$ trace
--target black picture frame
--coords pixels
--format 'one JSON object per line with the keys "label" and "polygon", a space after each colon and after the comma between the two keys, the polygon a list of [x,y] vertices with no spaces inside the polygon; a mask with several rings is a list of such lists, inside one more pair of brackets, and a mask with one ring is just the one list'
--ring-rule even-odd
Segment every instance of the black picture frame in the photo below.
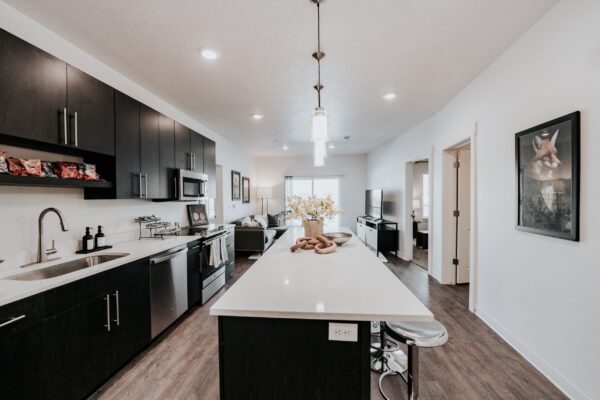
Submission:
{"label": "black picture frame", "polygon": [[250,203],[250,178],[248,177],[242,177],[242,203]]}
{"label": "black picture frame", "polygon": [[579,241],[580,237],[580,127],[580,111],[571,113],[515,134],[516,186],[516,230],[574,241]]}
{"label": "black picture frame", "polygon": [[231,173],[231,189],[232,201],[239,201],[241,198],[241,176],[240,172],[232,170]]}
{"label": "black picture frame", "polygon": [[205,225],[209,224],[208,214],[207,213],[205,204],[199,203],[201,204],[193,204],[187,205],[188,216],[189,222],[192,227]]}

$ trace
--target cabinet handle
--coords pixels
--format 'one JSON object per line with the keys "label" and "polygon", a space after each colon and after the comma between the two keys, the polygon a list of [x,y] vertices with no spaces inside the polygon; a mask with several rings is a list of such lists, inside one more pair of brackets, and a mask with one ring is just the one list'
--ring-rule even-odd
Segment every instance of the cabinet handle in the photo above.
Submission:
{"label": "cabinet handle", "polygon": [[144,198],[148,199],[148,178],[146,173],[142,174],[144,175],[145,189],[144,194]]}
{"label": "cabinet handle", "polygon": [[188,153],[187,155],[189,160],[188,167],[189,171],[190,170],[194,169],[192,167],[192,153]]}
{"label": "cabinet handle", "polygon": [[106,327],[108,332],[112,331],[111,330],[111,326],[110,309],[110,295],[107,294],[105,297],[106,305],[106,310],[107,318],[106,322],[108,322],[103,326]]}
{"label": "cabinet handle", "polygon": [[142,172],[138,173],[139,183],[139,198],[141,199],[143,198],[142,187]]}
{"label": "cabinet handle", "polygon": [[120,326],[120,307],[119,296],[119,292],[117,289],[114,294],[116,303],[116,308],[115,306],[116,314],[116,318],[114,321],[116,324],[116,326]]}
{"label": "cabinet handle", "polygon": [[74,114],[74,133],[75,139],[74,143],[75,147],[78,147],[78,114],[76,111]]}
{"label": "cabinet handle", "polygon": [[63,110],[63,116],[64,134],[64,144],[67,145],[68,143],[68,123],[67,118],[68,118],[67,114],[67,110],[65,107]]}
{"label": "cabinet handle", "polygon": [[190,170],[195,170],[195,155],[194,153],[190,153],[190,159],[191,161],[190,166]]}
{"label": "cabinet handle", "polygon": [[20,320],[25,318],[27,316],[24,314],[17,317],[13,317],[11,318],[7,321],[1,324],[0,323],[0,328],[7,326]]}

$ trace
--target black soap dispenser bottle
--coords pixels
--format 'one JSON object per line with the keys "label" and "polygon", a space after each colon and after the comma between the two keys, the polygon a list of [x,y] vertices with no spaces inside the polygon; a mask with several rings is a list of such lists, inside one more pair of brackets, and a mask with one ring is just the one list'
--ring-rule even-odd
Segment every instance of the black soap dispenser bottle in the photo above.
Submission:
{"label": "black soap dispenser bottle", "polygon": [[98,230],[95,236],[95,247],[96,249],[101,248],[106,246],[106,240],[105,235],[102,231],[103,227],[102,226],[98,226]]}
{"label": "black soap dispenser bottle", "polygon": [[83,244],[83,250],[85,251],[89,251],[94,249],[94,238],[91,233],[92,228],[88,227],[86,227],[86,234],[84,235],[82,240]]}

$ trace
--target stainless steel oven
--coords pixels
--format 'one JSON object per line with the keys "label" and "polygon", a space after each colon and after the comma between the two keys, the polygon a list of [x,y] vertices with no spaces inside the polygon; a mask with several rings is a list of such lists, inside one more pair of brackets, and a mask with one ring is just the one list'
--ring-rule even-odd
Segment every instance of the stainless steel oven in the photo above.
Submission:
{"label": "stainless steel oven", "polygon": [[193,201],[203,199],[207,196],[206,190],[207,186],[207,175],[192,171],[182,169],[176,170],[175,189],[175,197],[179,200],[188,200]]}
{"label": "stainless steel oven", "polygon": [[220,258],[219,262],[215,265],[210,265],[210,257],[211,247],[214,243],[218,246],[221,239],[225,239],[226,235],[223,233],[206,240],[202,244],[202,252],[201,250],[202,264],[201,274],[202,280],[202,304],[204,304],[217,292],[226,284],[226,264],[228,263]]}

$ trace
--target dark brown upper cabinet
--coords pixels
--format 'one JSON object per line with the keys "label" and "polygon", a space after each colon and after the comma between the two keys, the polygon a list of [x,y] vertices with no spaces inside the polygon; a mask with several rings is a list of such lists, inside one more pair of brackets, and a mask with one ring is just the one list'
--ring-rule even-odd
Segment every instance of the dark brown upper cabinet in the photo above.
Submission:
{"label": "dark brown upper cabinet", "polygon": [[114,117],[114,89],[51,55],[3,30],[0,30],[0,133],[8,136],[109,155],[115,155]]}
{"label": "dark brown upper cabinet", "polygon": [[140,103],[140,169],[142,182],[141,186],[142,192],[141,197],[147,199],[156,199],[160,198],[159,191],[160,179],[159,181],[160,167],[159,169],[160,157],[159,126],[159,113],[144,104]]}
{"label": "dark brown upper cabinet", "polygon": [[67,107],[69,118],[69,144],[80,149],[110,155],[115,155],[115,136],[114,125],[115,121],[114,100],[114,89],[100,81],[67,64]]}
{"label": "dark brown upper cabinet", "polygon": [[208,190],[207,197],[212,198],[216,198],[216,145],[214,141],[204,137],[204,157],[203,162],[204,168],[204,172],[208,177],[208,185],[207,183]]}
{"label": "dark brown upper cabinet", "polygon": [[191,169],[194,171],[201,173],[205,173],[204,162],[204,137],[195,131],[191,131],[191,158],[192,162]]}
{"label": "dark brown upper cabinet", "polygon": [[175,185],[173,181],[175,177],[173,170],[175,167],[175,121],[161,114],[159,118],[159,182],[158,195],[160,199],[168,199],[173,197]]}
{"label": "dark brown upper cabinet", "polygon": [[0,133],[46,143],[59,144],[69,143],[65,128],[68,123],[68,115],[64,114],[67,105],[66,90],[66,63],[58,59],[1,29],[0,31]]}
{"label": "dark brown upper cabinet", "polygon": [[[115,198],[141,198],[143,194],[142,186],[143,180],[141,173],[140,130],[140,103],[134,99],[122,93],[117,91],[115,95],[115,127],[116,135]],[[90,196],[91,199],[97,196]]]}
{"label": "dark brown upper cabinet", "polygon": [[175,121],[175,168],[180,169],[191,169],[191,146],[190,129],[183,125]]}

